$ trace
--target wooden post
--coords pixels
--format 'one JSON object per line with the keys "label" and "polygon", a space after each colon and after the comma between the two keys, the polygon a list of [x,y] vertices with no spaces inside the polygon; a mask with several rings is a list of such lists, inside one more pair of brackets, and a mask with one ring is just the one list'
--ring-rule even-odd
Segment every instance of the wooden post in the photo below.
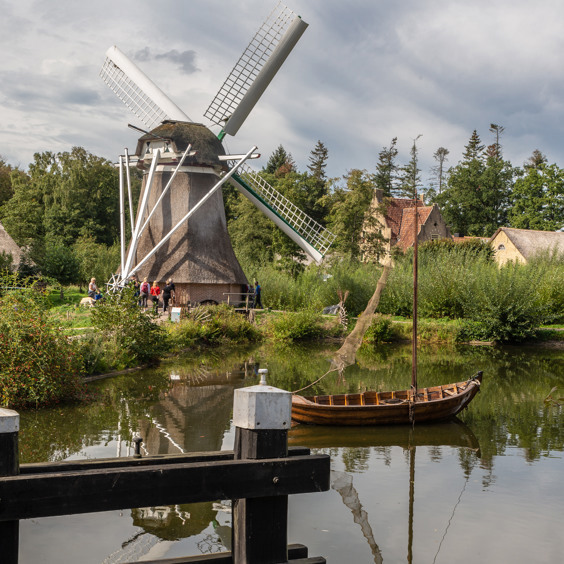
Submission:
{"label": "wooden post", "polygon": [[[235,390],[234,406],[235,442],[234,459],[257,459],[286,457],[288,452],[287,433],[291,423],[291,396],[289,392],[268,386],[265,379],[266,370],[258,370],[262,377],[260,385]],[[233,564],[272,564],[288,562],[287,536],[288,496],[273,496],[248,499],[233,500]],[[272,476],[273,483],[277,484],[278,477]]]}
{"label": "wooden post", "polygon": [[[19,414],[11,410],[0,408],[0,476],[11,476],[19,474],[19,451],[18,446]],[[18,560],[19,540],[19,521],[7,521],[5,522],[0,522],[0,549],[2,562],[6,564],[17,564]]]}

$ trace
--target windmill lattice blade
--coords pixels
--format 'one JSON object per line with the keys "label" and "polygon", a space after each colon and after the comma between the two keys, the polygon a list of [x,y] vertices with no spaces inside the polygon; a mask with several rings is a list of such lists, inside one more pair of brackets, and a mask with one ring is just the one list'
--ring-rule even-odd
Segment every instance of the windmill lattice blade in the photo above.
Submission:
{"label": "windmill lattice blade", "polygon": [[270,185],[255,171],[247,165],[243,165],[239,170],[238,174],[233,176],[236,187],[279,226],[282,230],[316,261],[320,262],[332,244],[336,236],[304,212]]}
{"label": "windmill lattice blade", "polygon": [[106,52],[107,57],[100,72],[100,76],[109,87],[128,108],[150,129],[168,119],[180,121],[193,121],[171,100],[122,52],[115,45]]}
{"label": "windmill lattice blade", "polygon": [[223,127],[225,132],[231,135],[235,134],[305,30],[308,24],[280,2],[254,36],[204,114],[212,122]]}

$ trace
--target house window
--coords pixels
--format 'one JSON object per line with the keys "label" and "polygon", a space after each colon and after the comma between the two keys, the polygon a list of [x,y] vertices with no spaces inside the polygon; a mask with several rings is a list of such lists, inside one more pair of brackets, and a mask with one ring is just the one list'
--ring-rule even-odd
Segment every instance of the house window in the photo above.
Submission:
{"label": "house window", "polygon": [[431,234],[431,240],[438,240],[439,238],[439,234]]}
{"label": "house window", "polygon": [[498,247],[498,250],[501,251],[505,250],[505,246],[502,244],[501,243]]}

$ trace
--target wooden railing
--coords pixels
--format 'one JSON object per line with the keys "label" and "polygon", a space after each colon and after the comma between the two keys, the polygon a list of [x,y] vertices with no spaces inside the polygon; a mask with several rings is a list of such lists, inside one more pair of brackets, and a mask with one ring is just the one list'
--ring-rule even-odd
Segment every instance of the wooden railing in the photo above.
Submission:
{"label": "wooden railing", "polygon": [[[236,429],[234,451],[76,461],[18,465],[19,414],[10,410],[0,409],[0,540],[2,564],[18,564],[19,520],[26,519],[162,505],[182,504],[227,499],[233,499],[233,551],[211,556],[190,556],[165,562],[205,563],[209,561],[234,564],[325,563],[324,557],[307,558],[307,548],[302,545],[287,545],[287,517],[288,495],[329,490],[330,460],[327,455],[311,455],[306,448],[288,448],[287,435],[291,405],[280,424],[262,419],[260,403],[267,401],[269,419],[281,411],[272,405],[280,400],[269,392],[276,389],[262,385],[237,390],[234,408]],[[256,388],[256,399],[243,405],[244,416],[237,404],[237,393],[253,393]]]}

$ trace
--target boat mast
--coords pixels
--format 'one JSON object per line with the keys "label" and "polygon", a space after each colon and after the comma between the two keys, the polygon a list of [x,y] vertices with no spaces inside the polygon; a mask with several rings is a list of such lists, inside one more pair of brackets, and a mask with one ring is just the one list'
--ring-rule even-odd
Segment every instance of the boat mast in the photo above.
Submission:
{"label": "boat mast", "polygon": [[412,397],[412,401],[416,401],[417,383],[417,330],[418,308],[418,198],[416,182],[414,182],[414,196],[415,200],[414,215],[414,236],[413,269],[413,318],[412,351],[412,380],[411,385]]}

